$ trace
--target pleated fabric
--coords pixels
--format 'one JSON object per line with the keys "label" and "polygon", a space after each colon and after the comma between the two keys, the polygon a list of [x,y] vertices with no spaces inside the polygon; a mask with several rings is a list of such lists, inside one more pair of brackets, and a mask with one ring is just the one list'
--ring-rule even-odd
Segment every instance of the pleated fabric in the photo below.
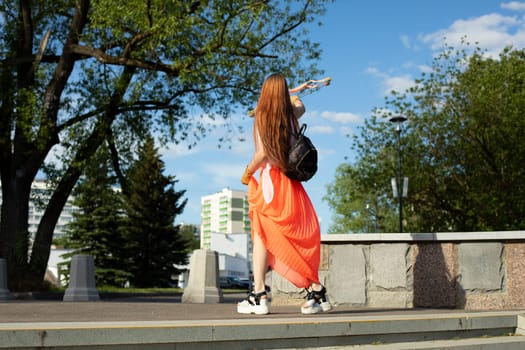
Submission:
{"label": "pleated fabric", "polygon": [[266,165],[261,172],[260,182],[253,176],[248,185],[249,214],[251,219],[252,239],[255,234],[259,235],[268,252],[268,262],[271,268],[299,288],[307,288],[313,283],[319,283],[318,271],[320,260],[320,228],[317,216],[311,201],[301,183],[290,179],[277,168]]}

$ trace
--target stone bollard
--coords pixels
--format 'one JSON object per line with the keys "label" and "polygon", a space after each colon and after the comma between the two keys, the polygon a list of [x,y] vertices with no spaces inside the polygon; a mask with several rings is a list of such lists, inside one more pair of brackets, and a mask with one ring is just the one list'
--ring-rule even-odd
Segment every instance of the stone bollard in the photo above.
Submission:
{"label": "stone bollard", "polygon": [[66,290],[62,301],[96,301],[100,300],[98,291],[95,284],[95,269],[93,256],[80,254],[73,256],[70,269],[70,280],[69,286]]}
{"label": "stone bollard", "polygon": [[194,251],[191,257],[189,277],[188,284],[184,291],[182,298],[182,303],[221,303],[223,298],[222,291],[218,285],[219,281],[218,274],[218,256],[217,252],[205,249],[199,249]]}
{"label": "stone bollard", "polygon": [[12,299],[11,293],[8,289],[7,280],[7,267],[6,260],[4,259],[0,259],[0,301],[3,301]]}

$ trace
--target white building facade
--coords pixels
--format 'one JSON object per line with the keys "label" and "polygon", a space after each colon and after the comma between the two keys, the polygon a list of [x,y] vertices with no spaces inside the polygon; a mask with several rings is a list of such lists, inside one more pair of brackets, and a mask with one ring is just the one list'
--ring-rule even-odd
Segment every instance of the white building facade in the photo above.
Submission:
{"label": "white building facade", "polygon": [[211,233],[211,248],[218,253],[219,265],[219,275],[227,277],[249,278],[251,269],[251,244],[250,233],[233,233],[229,234],[219,233]]}
{"label": "white building facade", "polygon": [[251,232],[250,221],[248,215],[248,207],[247,194],[245,191],[233,190],[226,188],[219,192],[201,197],[201,248],[206,249],[212,249],[211,244],[211,233],[218,233],[229,234],[232,233],[244,233]]}
{"label": "white building facade", "polygon": [[219,272],[220,276],[248,278],[251,270],[250,264],[251,258],[251,228],[248,213],[248,205],[247,194],[245,191],[233,190],[226,188],[221,191],[201,198],[201,248],[213,250],[217,252],[219,256]]}
{"label": "white building facade", "polygon": [[[29,204],[28,222],[29,226],[28,228],[31,239],[35,235],[51,193],[49,189],[47,181],[42,179],[37,179],[32,183],[31,194]],[[53,236],[55,238],[59,238],[64,235],[67,224],[73,220],[73,212],[78,212],[80,209],[72,204],[73,198],[71,195],[67,201],[56,224]],[[0,203],[2,203],[2,194],[0,190]]]}

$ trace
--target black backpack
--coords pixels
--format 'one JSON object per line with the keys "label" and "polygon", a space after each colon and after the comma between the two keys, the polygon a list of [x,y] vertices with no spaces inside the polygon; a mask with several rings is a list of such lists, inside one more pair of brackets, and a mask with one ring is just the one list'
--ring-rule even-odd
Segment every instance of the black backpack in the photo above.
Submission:
{"label": "black backpack", "polygon": [[307,181],[313,177],[317,171],[318,154],[316,149],[309,138],[304,133],[307,127],[304,123],[298,132],[295,136],[296,140],[290,149],[288,160],[288,170],[285,172],[286,176],[293,180],[300,181]]}

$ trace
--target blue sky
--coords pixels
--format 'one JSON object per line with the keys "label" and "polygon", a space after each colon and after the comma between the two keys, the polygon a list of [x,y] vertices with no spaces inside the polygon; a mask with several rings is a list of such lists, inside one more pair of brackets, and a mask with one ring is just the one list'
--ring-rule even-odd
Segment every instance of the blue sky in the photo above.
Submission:
{"label": "blue sky", "polygon": [[[507,44],[522,49],[525,45],[525,2],[504,2],[492,0],[369,0],[365,1],[339,0],[329,5],[321,27],[311,26],[311,39],[320,43],[324,52],[319,65],[332,80],[331,85],[303,98],[307,111],[301,121],[308,124],[308,134],[319,149],[319,170],[315,177],[304,185],[317,211],[321,224],[321,232],[325,234],[332,222],[333,212],[322,198],[326,193],[326,186],[333,181],[337,166],[346,161],[345,157],[352,158],[351,141],[346,135],[356,133],[357,128],[369,117],[373,108],[383,106],[384,96],[391,90],[403,91],[431,65],[433,55],[440,51],[445,41],[458,49],[463,36],[496,56]],[[246,189],[240,182],[240,177],[253,151],[250,134],[252,120],[241,116],[234,116],[235,123],[245,126],[247,141],[233,144],[231,149],[217,149],[218,139],[225,132],[220,127],[191,151],[183,144],[161,150],[167,174],[174,175],[179,182],[175,186],[176,190],[186,190],[185,196],[188,200],[184,213],[177,217],[177,223],[200,224],[200,197],[220,191],[226,187],[233,189]]]}

